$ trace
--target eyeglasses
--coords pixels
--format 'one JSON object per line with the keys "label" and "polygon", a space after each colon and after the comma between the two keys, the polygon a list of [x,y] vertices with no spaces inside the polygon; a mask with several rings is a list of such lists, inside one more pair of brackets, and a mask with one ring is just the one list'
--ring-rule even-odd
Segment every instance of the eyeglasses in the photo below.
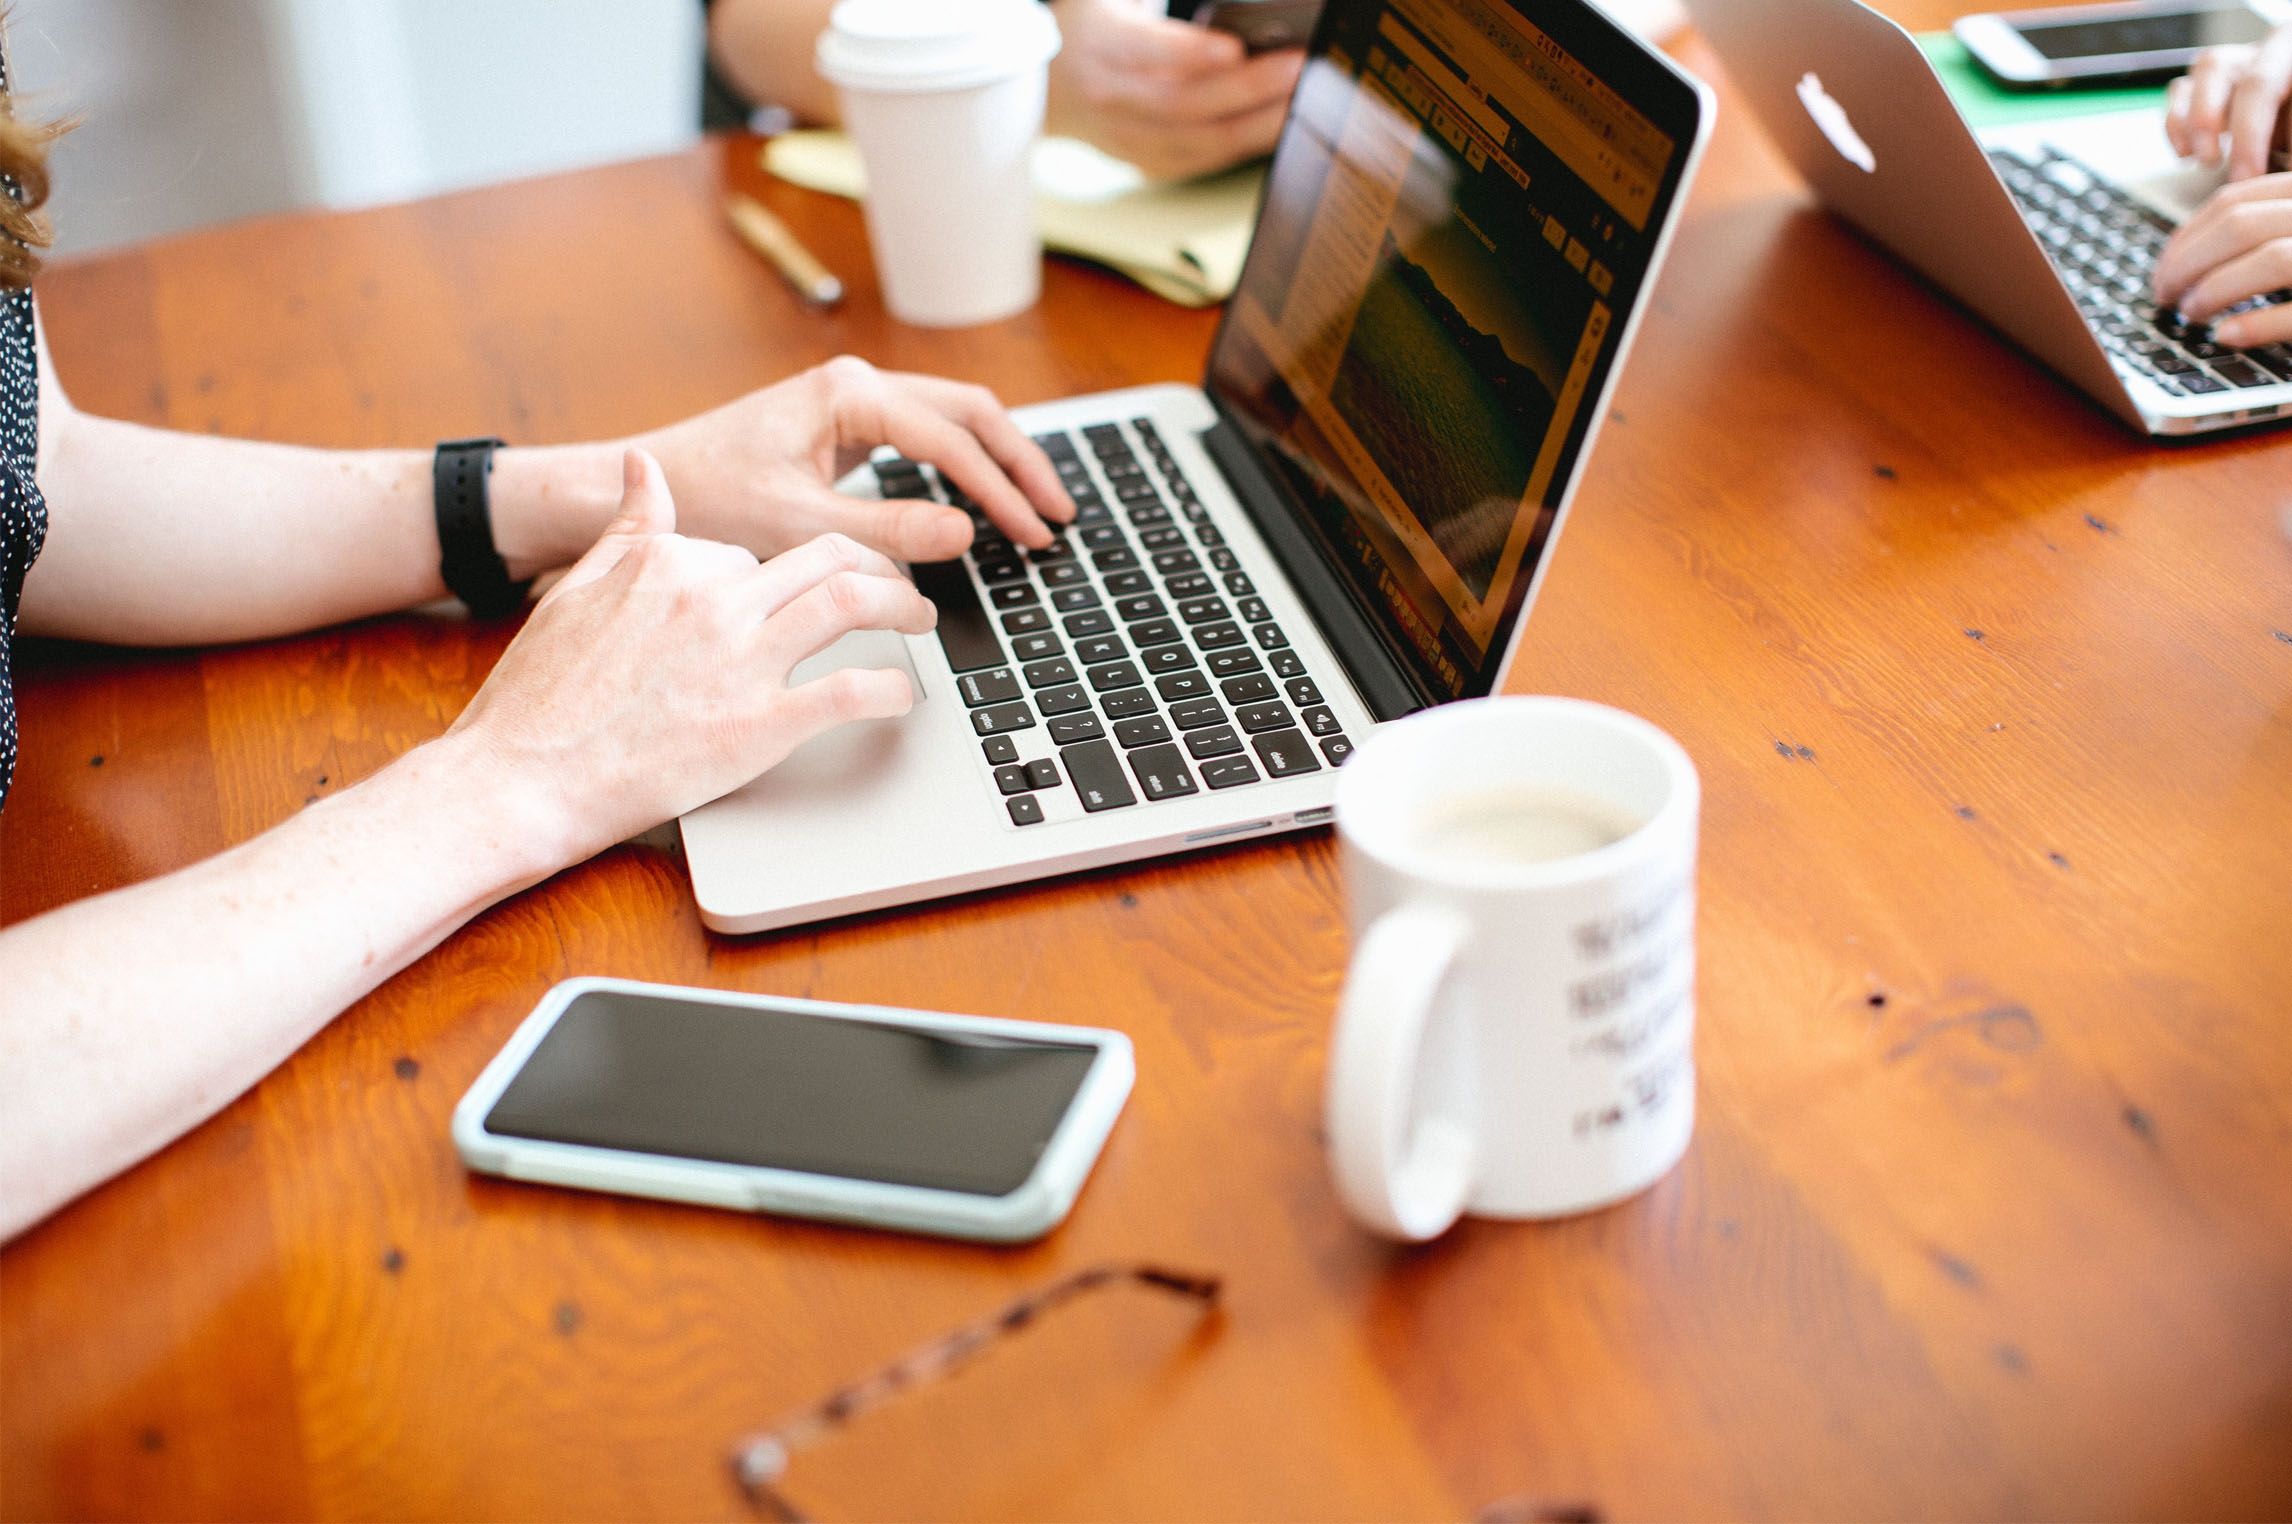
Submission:
{"label": "eyeglasses", "polygon": [[787,1524],[808,1524],[809,1517],[778,1489],[794,1454],[841,1429],[859,1414],[900,1393],[953,1374],[997,1344],[1033,1325],[1042,1315],[1089,1292],[1113,1286],[1138,1285],[1198,1302],[1205,1319],[1218,1312],[1221,1279],[1149,1265],[1102,1264],[1078,1271],[1016,1299],[998,1311],[940,1337],[768,1429],[738,1441],[729,1458],[735,1480],[752,1507]]}

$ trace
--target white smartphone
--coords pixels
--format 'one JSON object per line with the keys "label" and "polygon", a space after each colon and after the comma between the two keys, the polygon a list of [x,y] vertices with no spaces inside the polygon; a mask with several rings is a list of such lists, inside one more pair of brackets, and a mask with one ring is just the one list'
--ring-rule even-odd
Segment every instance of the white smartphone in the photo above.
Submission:
{"label": "white smartphone", "polygon": [[1117,1031],[752,995],[585,977],[555,985],[457,1105],[452,1126],[458,1151],[470,1169],[517,1179],[979,1240],[1022,1241],[1042,1236],[1066,1216],[1129,1094],[1135,1069],[1131,1042]]}
{"label": "white smartphone", "polygon": [[1953,23],[1953,33],[1982,67],[2003,85],[2018,89],[2129,83],[2166,78],[2186,70],[2199,52],[2211,45],[2260,42],[2276,24],[2292,17],[2292,5],[2282,0],[2132,0],[2118,3],[1971,15]]}

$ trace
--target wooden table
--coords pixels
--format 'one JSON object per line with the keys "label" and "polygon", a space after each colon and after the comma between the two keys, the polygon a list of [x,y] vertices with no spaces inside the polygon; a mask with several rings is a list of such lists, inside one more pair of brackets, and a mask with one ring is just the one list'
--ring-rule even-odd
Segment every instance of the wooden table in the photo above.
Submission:
{"label": "wooden table", "polygon": [[[2138,442],[1813,208],[1732,98],[1531,631],[1515,685],[1621,704],[1681,738],[1705,780],[1699,1129],[1684,1165],[1629,1205],[1556,1225],[1469,1224],[1428,1248],[1391,1249],[1349,1227],[1327,1186],[1318,1131],[1323,1043],[1346,952],[1335,854],[1325,832],[748,940],[704,933],[673,850],[623,846],[495,910],[360,1004],[219,1118],[0,1253],[0,1508],[10,1517],[707,1517],[739,1514],[727,1443],[1026,1288],[1095,1261],[1149,1259],[1225,1275],[1226,1311],[1207,1323],[1146,1293],[1106,1292],[797,1459],[788,1491],[826,1517],[1464,1518],[1494,1502],[1610,1516],[2274,1516],[2292,1511],[2292,552],[2276,522],[2292,491],[2292,435],[2170,448]],[[1040,309],[982,332],[912,332],[883,318],[853,209],[757,180],[744,144],[373,213],[256,222],[62,266],[41,284],[59,370],[84,407],[158,424],[353,447],[498,431],[525,442],[592,437],[663,422],[842,350],[988,382],[1012,402],[1197,373],[1214,321],[1056,261]],[[1139,1089],[1069,1224],[1037,1247],[971,1247],[472,1179],[447,1139],[450,1106],[549,984],[585,972],[1119,1026],[1138,1042]],[[412,615],[248,649],[160,655],[32,645],[19,674],[26,751],[0,830],[0,922],[178,867],[252,835],[439,731],[490,666],[505,631]],[[722,229],[716,198],[727,175],[763,193],[855,288],[840,314],[810,316]],[[1909,0],[1905,20],[1939,24],[1946,0]]]}

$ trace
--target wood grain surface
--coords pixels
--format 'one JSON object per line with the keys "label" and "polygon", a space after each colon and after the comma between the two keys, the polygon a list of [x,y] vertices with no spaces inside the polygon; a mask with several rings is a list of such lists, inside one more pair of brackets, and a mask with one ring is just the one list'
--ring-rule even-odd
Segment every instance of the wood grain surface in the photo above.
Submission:
{"label": "wood grain surface", "polygon": [[[1464,1519],[1493,1504],[1612,1517],[2282,1517],[2292,1512],[2292,552],[2276,522],[2292,490],[2292,435],[2163,447],[2136,440],[1817,209],[1725,87],[1713,149],[1530,630],[1514,686],[1617,703],[1677,735],[1704,777],[1698,1133],[1682,1166],[1628,1205],[1549,1226],[1470,1223],[1426,1248],[1387,1248],[1349,1226],[1327,1185],[1318,1128],[1323,1046],[1346,952],[1336,855],[1325,832],[745,940],[705,933],[673,850],[624,845],[492,911],[358,1005],[217,1119],[0,1251],[0,1512],[11,1518],[739,1517],[727,1445],[1023,1289],[1099,1259],[1149,1259],[1224,1275],[1228,1305],[1211,1321],[1142,1291],[1106,1291],[798,1458],[787,1491],[825,1518]],[[160,425],[350,447],[496,432],[525,443],[599,437],[667,421],[841,351],[990,383],[1013,403],[1197,373],[1215,322],[1058,260],[1035,312],[959,334],[905,329],[883,316],[854,209],[760,179],[747,142],[374,212],[246,223],[56,267],[40,287],[59,372],[83,407]],[[1069,1223],[1038,1246],[997,1250],[512,1184],[466,1174],[446,1133],[450,1107],[545,988],[587,973],[1118,1026],[1138,1044],[1139,1088]],[[495,659],[510,629],[419,613],[254,647],[172,654],[27,644],[17,674],[26,750],[0,826],[0,922],[179,867],[256,833],[442,730]],[[785,216],[853,291],[837,314],[809,314],[721,223],[727,180]],[[1914,26],[1948,19],[1931,0],[1894,9]]]}

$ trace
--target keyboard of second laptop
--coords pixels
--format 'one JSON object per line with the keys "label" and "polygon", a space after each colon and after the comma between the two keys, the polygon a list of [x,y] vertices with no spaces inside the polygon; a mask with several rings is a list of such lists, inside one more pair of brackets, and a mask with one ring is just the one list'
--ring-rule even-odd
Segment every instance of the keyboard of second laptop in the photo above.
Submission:
{"label": "keyboard of second laptop", "polygon": [[1044,821],[1040,791],[1072,787],[1083,810],[1092,813],[1311,772],[1343,762],[1353,747],[1318,686],[1148,418],[1082,428],[1088,455],[1067,432],[1038,435],[1078,508],[1077,520],[1044,549],[1023,551],[991,524],[967,495],[912,461],[889,457],[873,464],[885,497],[938,497],[971,514],[975,538],[963,560],[913,566],[917,585],[939,609],[938,635],[1011,822],[1023,826]]}
{"label": "keyboard of second laptop", "polygon": [[[2149,282],[2155,262],[2173,232],[2174,224],[2073,158],[2047,146],[2035,160],[1995,149],[1989,156],[2101,342],[2126,367],[2172,392],[2189,396],[2292,382],[2292,349],[2279,344],[2238,350],[2214,343],[2207,324],[2182,324],[2173,312],[2157,310]],[[2278,291],[2235,305],[2233,313],[2292,300],[2292,291]]]}

